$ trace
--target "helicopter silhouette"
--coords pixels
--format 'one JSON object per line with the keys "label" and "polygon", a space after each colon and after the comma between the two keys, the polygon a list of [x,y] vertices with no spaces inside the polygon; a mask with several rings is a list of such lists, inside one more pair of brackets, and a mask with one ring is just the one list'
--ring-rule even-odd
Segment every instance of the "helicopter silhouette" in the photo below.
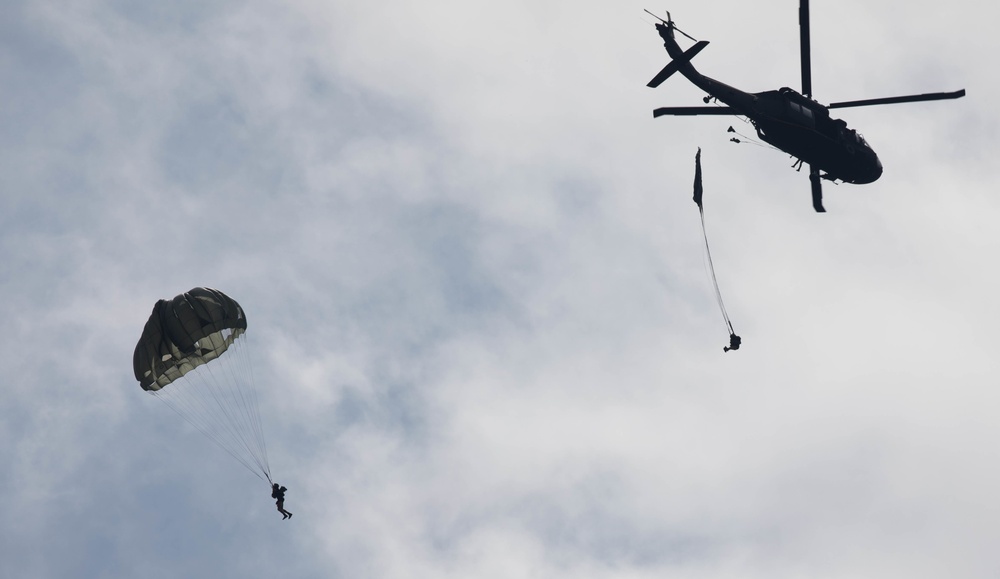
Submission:
{"label": "helicopter silhouette", "polygon": [[[654,118],[667,115],[734,115],[747,117],[762,140],[796,158],[795,168],[799,170],[808,162],[814,210],[824,212],[821,179],[857,184],[872,183],[881,176],[883,169],[877,155],[860,133],[847,127],[846,121],[830,117],[830,109],[958,98],[965,96],[965,90],[839,102],[824,106],[812,98],[809,20],[809,0],[800,0],[799,15],[802,93],[786,87],[771,91],[748,93],[701,74],[691,64],[691,59],[708,45],[708,41],[698,41],[677,28],[667,11],[667,21],[646,10],[660,21],[655,25],[672,60],[646,85],[654,89],[677,71],[708,94],[703,100],[706,104],[715,99],[729,106],[679,107],[663,107],[653,110]],[[683,50],[673,36],[675,30],[696,43],[687,50]]]}

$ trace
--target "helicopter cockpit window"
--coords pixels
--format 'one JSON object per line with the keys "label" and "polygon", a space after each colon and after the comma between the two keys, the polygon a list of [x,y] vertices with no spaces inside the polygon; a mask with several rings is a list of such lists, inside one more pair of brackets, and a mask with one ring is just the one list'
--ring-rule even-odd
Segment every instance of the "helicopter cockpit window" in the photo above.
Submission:
{"label": "helicopter cockpit window", "polygon": [[811,109],[796,102],[788,101],[788,102],[792,115],[798,117],[808,126],[813,126],[815,122],[813,111]]}

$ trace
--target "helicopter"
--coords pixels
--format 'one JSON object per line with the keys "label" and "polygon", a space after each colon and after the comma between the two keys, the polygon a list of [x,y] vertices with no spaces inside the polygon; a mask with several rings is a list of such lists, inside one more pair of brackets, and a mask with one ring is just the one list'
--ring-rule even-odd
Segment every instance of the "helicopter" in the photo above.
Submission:
{"label": "helicopter", "polygon": [[[661,107],[653,111],[654,118],[669,115],[733,115],[747,117],[762,140],[798,159],[793,167],[800,171],[803,163],[808,163],[813,205],[816,212],[824,212],[821,180],[838,181],[855,184],[866,184],[876,181],[882,174],[883,168],[878,156],[860,133],[848,127],[845,121],[831,117],[830,109],[961,98],[965,95],[965,90],[839,102],[824,105],[813,99],[811,80],[809,16],[809,0],[800,0],[799,13],[802,93],[787,87],[756,93],[748,93],[701,74],[691,65],[691,60],[708,45],[709,41],[698,41],[677,28],[668,11],[666,21],[646,10],[660,21],[655,25],[672,60],[646,85],[654,89],[675,73],[679,72],[708,95],[702,99],[707,104],[715,100],[729,106],[679,107]],[[674,38],[675,30],[696,43],[684,51]]]}

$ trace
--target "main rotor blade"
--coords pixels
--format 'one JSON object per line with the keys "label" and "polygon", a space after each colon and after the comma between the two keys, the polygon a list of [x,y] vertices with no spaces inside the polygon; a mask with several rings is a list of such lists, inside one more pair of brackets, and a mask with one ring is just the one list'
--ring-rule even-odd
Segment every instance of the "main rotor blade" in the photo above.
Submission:
{"label": "main rotor blade", "polygon": [[830,104],[828,109],[890,104],[951,99],[955,99],[963,97],[966,93],[965,89],[953,92],[925,93],[925,94],[862,100],[840,102]]}
{"label": "main rotor blade", "polygon": [[820,175],[818,170],[811,164],[809,178],[811,182],[812,201],[815,212],[822,213],[826,211],[822,203],[822,188]]}
{"label": "main rotor blade", "polygon": [[662,107],[654,110],[653,113],[654,118],[667,115],[683,116],[704,115],[738,115],[742,114],[729,107]]}
{"label": "main rotor blade", "polygon": [[799,16],[800,34],[800,51],[802,86],[802,94],[808,97],[812,97],[811,78],[810,30],[809,15],[809,0],[800,0]]}

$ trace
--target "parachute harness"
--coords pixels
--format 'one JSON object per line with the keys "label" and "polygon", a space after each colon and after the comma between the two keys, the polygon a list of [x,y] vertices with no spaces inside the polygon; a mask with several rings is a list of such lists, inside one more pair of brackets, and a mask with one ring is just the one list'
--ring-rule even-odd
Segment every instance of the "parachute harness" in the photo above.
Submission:
{"label": "parachute harness", "polygon": [[708,241],[703,204],[703,195],[702,172],[700,160],[701,150],[699,147],[695,157],[696,162],[694,188],[694,194],[693,198],[699,209],[703,234],[705,251],[718,305],[723,316],[727,331],[731,335],[735,335],[735,333],[726,309],[716,275]]}

